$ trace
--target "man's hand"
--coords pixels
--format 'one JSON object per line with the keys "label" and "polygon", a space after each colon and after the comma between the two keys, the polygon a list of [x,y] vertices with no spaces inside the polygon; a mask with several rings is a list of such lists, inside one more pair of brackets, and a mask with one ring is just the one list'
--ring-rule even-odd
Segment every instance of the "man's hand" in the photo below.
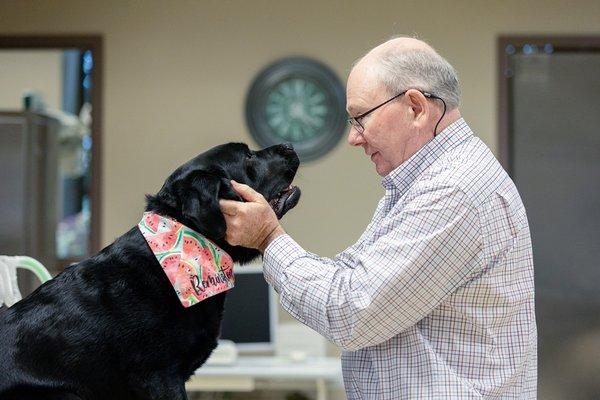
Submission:
{"label": "man's hand", "polygon": [[231,182],[234,189],[246,202],[242,202],[230,200],[219,200],[220,208],[224,215],[226,221],[227,227],[225,238],[228,243],[245,247],[257,249],[263,252],[271,241],[277,237],[285,233],[271,207],[262,195],[246,185],[238,183],[232,180]]}

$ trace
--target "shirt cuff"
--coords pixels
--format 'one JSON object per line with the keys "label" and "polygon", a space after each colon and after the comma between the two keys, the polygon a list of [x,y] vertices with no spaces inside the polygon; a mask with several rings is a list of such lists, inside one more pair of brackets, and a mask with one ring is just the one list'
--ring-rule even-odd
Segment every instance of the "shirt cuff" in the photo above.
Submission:
{"label": "shirt cuff", "polygon": [[278,293],[284,281],[284,270],[288,267],[297,259],[307,254],[305,250],[286,233],[274,239],[266,248],[263,255],[263,273],[266,281],[273,286]]}

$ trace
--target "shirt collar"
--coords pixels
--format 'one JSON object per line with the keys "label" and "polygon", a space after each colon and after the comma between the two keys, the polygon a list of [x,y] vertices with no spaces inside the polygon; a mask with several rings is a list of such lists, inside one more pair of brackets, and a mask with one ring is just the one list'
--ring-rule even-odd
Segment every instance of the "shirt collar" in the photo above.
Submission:
{"label": "shirt collar", "polygon": [[451,124],[427,143],[412,156],[407,160],[393,170],[382,179],[382,185],[387,190],[404,192],[424,170],[434,163],[443,153],[454,147],[474,134],[462,117]]}

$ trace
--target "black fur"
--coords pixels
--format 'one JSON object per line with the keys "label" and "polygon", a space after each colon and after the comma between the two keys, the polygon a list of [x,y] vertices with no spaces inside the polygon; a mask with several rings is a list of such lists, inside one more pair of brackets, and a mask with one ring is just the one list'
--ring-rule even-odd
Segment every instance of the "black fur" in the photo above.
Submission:
{"label": "black fur", "polygon": [[[184,383],[206,360],[216,345],[226,293],[214,296],[189,308],[184,308],[136,225],[93,257],[71,266],[26,298],[6,310],[0,311],[0,400],[55,399],[107,400],[166,399],[175,400],[186,399]],[[239,199],[230,184],[230,178],[249,185],[270,200],[291,183],[299,163],[295,151],[288,145],[275,146],[256,152],[250,151],[244,143],[228,143],[202,153],[173,172],[156,195],[147,197],[147,210],[172,217],[216,242],[238,262],[243,264],[259,256],[258,251],[228,244],[224,241],[225,222],[218,205],[218,198]]]}

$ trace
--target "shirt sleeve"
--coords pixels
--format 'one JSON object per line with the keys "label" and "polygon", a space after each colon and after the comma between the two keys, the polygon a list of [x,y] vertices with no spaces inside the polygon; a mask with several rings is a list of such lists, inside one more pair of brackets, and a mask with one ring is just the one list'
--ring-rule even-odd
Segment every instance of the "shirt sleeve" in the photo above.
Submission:
{"label": "shirt sleeve", "polygon": [[359,257],[347,258],[355,260],[355,265],[349,267],[339,259],[322,258],[306,251],[288,235],[279,236],[266,248],[264,256],[264,277],[279,293],[282,306],[295,318],[317,331],[345,350],[352,351],[384,342],[417,323],[480,270],[482,243],[479,217],[471,202],[463,192],[455,187],[445,186],[426,189],[413,198],[393,218],[387,233],[360,251]]}

